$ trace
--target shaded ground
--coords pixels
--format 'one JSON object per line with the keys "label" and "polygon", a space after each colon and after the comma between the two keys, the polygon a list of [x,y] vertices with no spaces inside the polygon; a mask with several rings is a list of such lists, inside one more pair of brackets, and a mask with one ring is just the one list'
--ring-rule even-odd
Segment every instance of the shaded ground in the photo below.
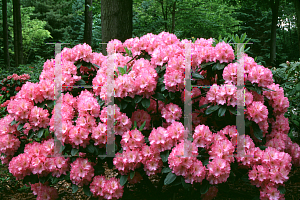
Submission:
{"label": "shaded ground", "polygon": [[[162,199],[169,200],[200,199],[200,192],[195,190],[193,195],[191,191],[186,191],[180,186],[171,187],[169,186],[164,186],[162,192],[156,192],[154,188],[150,189],[149,185],[145,181],[138,185],[129,185],[126,192],[122,199],[127,200],[127,199],[136,200],[156,199],[157,200]],[[29,189],[20,189],[24,186],[21,181],[16,181],[10,178],[9,180],[3,180],[8,178],[7,173],[7,168],[0,165],[0,180],[2,180],[0,187],[0,199],[5,200],[35,200],[36,196],[31,193],[33,192]],[[247,185],[243,181],[239,181],[234,184],[230,184],[228,189],[219,190],[217,197],[213,200],[251,200],[254,198],[250,195],[255,195],[255,190]],[[285,198],[288,200],[300,200],[300,168],[290,173],[290,183],[286,184],[286,189]],[[88,200],[92,198],[86,196],[81,187],[77,192],[73,194],[72,191],[71,184],[64,181],[59,181],[55,186],[58,190],[59,194],[64,194],[62,200],[72,199],[81,200]],[[150,180],[156,186],[160,179],[158,176],[153,176]],[[115,175],[112,171],[109,170],[105,172],[107,177],[111,177]]]}

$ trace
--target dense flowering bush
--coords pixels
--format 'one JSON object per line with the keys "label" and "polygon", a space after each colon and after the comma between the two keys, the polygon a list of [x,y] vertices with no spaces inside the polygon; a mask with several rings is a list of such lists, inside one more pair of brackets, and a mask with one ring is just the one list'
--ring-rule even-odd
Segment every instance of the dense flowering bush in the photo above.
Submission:
{"label": "dense flowering bush", "polygon": [[[53,59],[46,61],[38,83],[27,82],[12,101],[8,105],[7,109],[9,114],[0,120],[0,148],[2,163],[8,164],[9,170],[18,180],[23,179],[25,183],[29,183],[34,193],[40,199],[57,199],[57,191],[48,188],[60,180],[72,182],[73,191],[80,186],[87,195],[107,199],[116,199],[121,198],[126,188],[126,182],[136,184],[154,174],[162,174],[162,180],[165,185],[178,183],[187,188],[199,188],[204,198],[213,198],[217,191],[222,188],[219,184],[232,180],[232,177],[241,178],[260,188],[260,199],[284,199],[283,188],[293,164],[300,167],[299,145],[293,143],[287,135],[289,128],[288,120],[284,116],[289,104],[281,88],[273,82],[271,70],[259,65],[249,56],[244,55],[245,89],[245,114],[246,130],[244,138],[240,136],[235,124],[238,113],[235,106],[244,102],[237,102],[237,82],[241,60],[236,60],[232,47],[224,42],[214,43],[213,39],[197,39],[191,46],[192,85],[211,85],[192,89],[192,125],[192,138],[188,139],[185,131],[183,114],[185,95],[185,44],[192,42],[188,40],[180,41],[175,35],[163,32],[158,35],[148,34],[140,38],[127,39],[123,44],[117,40],[112,40],[108,46],[108,52],[115,52],[114,68],[115,86],[115,148],[117,152],[115,158],[105,157],[105,147],[107,143],[107,124],[109,108],[104,104],[107,100],[107,78],[108,58],[100,53],[96,53],[86,44],[78,45],[71,49],[65,48],[58,56],[62,57],[61,66],[62,75],[61,116],[62,127],[56,126],[54,103],[55,67]],[[119,176],[109,179],[105,179],[103,167],[105,161],[111,169],[114,164]],[[59,154],[55,154],[54,135],[63,145]],[[245,156],[238,156],[237,142],[244,144]],[[74,85],[93,85],[92,88],[75,88]],[[59,129],[63,132],[60,136]]]}
{"label": "dense flowering bush", "polygon": [[7,109],[6,108],[10,101],[14,99],[14,97],[20,90],[22,86],[26,81],[30,79],[30,75],[26,74],[19,75],[15,74],[12,75],[7,77],[3,79],[0,84],[0,97],[1,95],[0,103],[1,103],[0,107],[2,108],[0,113],[0,117],[4,117],[7,113]]}

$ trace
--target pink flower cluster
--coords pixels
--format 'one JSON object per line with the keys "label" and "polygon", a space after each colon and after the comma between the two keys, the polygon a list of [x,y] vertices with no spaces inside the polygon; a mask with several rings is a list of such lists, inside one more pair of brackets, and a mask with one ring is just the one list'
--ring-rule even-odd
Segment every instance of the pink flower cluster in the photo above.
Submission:
{"label": "pink flower cluster", "polygon": [[161,172],[163,165],[162,158],[161,160],[160,152],[155,149],[154,148],[153,146],[149,146],[145,144],[144,145],[141,151],[142,157],[142,161],[141,161],[144,166],[144,170],[148,176],[154,175]]}
{"label": "pink flower cluster", "polygon": [[[132,123],[130,119],[126,116],[126,114],[120,112],[120,108],[115,104],[114,107],[115,111],[114,115],[115,119],[117,122],[115,125],[115,134],[123,136],[122,135],[124,132],[129,131],[132,125]],[[105,107],[101,110],[100,119],[103,123],[107,124],[107,119],[108,117],[107,112],[108,108],[106,107]],[[113,109],[113,107],[109,107],[112,109]]]}
{"label": "pink flower cluster", "polygon": [[168,158],[168,162],[171,170],[173,171],[171,172],[175,174],[178,176],[182,176],[185,178],[185,182],[193,184],[195,182],[201,183],[204,178],[205,178],[206,172],[206,168],[205,168],[200,160],[197,160],[196,156],[198,155],[198,151],[197,148],[194,143],[193,143],[189,141],[181,141],[181,143],[175,146],[170,154]]}
{"label": "pink flower cluster", "polygon": [[99,175],[94,177],[92,182],[89,187],[94,197],[99,197],[99,199],[103,199],[101,198],[108,199],[118,199],[122,197],[123,195],[124,189],[123,191],[124,186],[121,186],[120,183],[119,179],[115,178],[114,177],[109,179],[110,180],[105,179],[105,177],[101,175],[100,177]]}
{"label": "pink flower cluster", "polygon": [[27,121],[28,120],[31,113],[32,112],[30,112],[33,107],[33,103],[32,102],[25,99],[16,99],[12,101],[11,101],[8,106],[7,108],[8,112],[15,120],[21,122],[19,123],[23,123]]}
{"label": "pink flower cluster", "polygon": [[47,125],[48,127],[50,121],[49,116],[48,110],[47,109],[43,109],[39,107],[35,106],[31,109],[31,111],[30,115],[29,120],[31,127],[34,131],[38,130],[40,128],[47,128]]}
{"label": "pink flower cluster", "polygon": [[208,126],[203,125],[199,125],[195,128],[193,136],[193,141],[197,148],[198,147],[204,148],[208,149],[211,144],[213,139],[213,135]]}
{"label": "pink flower cluster", "polygon": [[146,120],[146,123],[143,129],[144,130],[149,130],[150,128],[151,116],[148,114],[149,113],[143,110],[138,109],[132,113],[131,121],[133,124],[135,120],[137,122],[137,126],[140,127]]}
{"label": "pink flower cluster", "polygon": [[235,59],[234,53],[232,47],[228,44],[223,41],[219,43],[218,43],[215,48],[215,53],[216,57],[215,58],[215,63],[217,59],[220,63],[226,62],[224,63],[226,63],[230,62]]}
{"label": "pink flower cluster", "polygon": [[135,129],[136,130],[131,130],[126,132],[122,135],[122,139],[120,143],[121,143],[123,150],[132,150],[136,148],[141,148],[145,142],[144,137],[144,136],[139,130]]}
{"label": "pink flower cluster", "polygon": [[140,148],[136,148],[132,150],[129,150],[131,149],[126,150],[121,153],[116,153],[116,157],[114,157],[113,162],[113,163],[121,174],[123,175],[127,174],[131,171],[133,171],[139,167],[141,166],[141,162],[143,158],[141,153]]}
{"label": "pink flower cluster", "polygon": [[152,114],[157,113],[157,109],[159,113],[160,111],[161,113],[162,108],[165,106],[164,102],[163,102],[159,100],[158,101],[158,109],[157,106],[157,102],[151,98],[150,101],[150,105],[148,109],[147,110],[148,113]]}
{"label": "pink flower cluster", "polygon": [[229,106],[236,106],[237,104],[236,86],[230,84],[218,86],[217,84],[213,84],[207,93],[206,97],[208,101],[209,102],[211,103],[223,105],[226,104]]}
{"label": "pink flower cluster", "polygon": [[[114,84],[115,86],[115,97],[119,97],[123,98],[127,96],[134,98],[135,95],[141,95],[146,98],[150,98],[150,96],[154,94],[157,82],[156,81],[157,73],[153,66],[152,66],[148,60],[142,59],[138,59],[133,65],[130,72],[123,75],[122,76],[116,68],[118,75],[118,79],[117,77]],[[95,94],[100,96],[103,100],[107,100],[107,96],[106,92],[107,88],[102,86],[107,86],[107,73],[106,75],[107,67],[107,62],[103,62],[101,67],[98,71],[96,76],[93,80],[93,86],[94,84],[93,90]],[[130,59],[130,57],[125,57],[118,53],[117,55],[125,61],[116,66],[123,67],[128,64],[127,63]],[[127,70],[129,67],[127,65]]]}
{"label": "pink flower cluster", "polygon": [[159,126],[156,130],[154,127],[149,136],[150,145],[157,151],[160,152],[167,150],[171,150],[172,147],[179,141],[183,139],[184,137],[184,126],[179,122],[173,122],[171,125],[166,128],[160,127]]}
{"label": "pink flower cluster", "polygon": [[258,165],[254,165],[249,172],[249,178],[252,184],[256,185],[257,187],[261,187],[261,198],[279,199],[279,196],[284,197],[277,191],[277,187],[287,181],[289,172],[291,169],[291,159],[292,159],[290,155],[286,153],[277,151],[277,150],[269,146],[264,152],[260,159],[262,164]]}
{"label": "pink flower cluster", "polygon": [[[192,102],[193,103],[200,101],[201,97],[194,99],[192,99],[193,98],[201,95],[201,90],[199,88],[193,87],[191,91],[191,95]],[[184,90],[181,94],[181,98],[182,102],[185,102],[185,94],[186,96],[185,92],[185,88]]]}
{"label": "pink flower cluster", "polygon": [[246,117],[250,120],[255,121],[253,122],[258,123],[267,120],[268,116],[268,110],[266,106],[262,103],[259,101],[253,101],[252,104],[247,107],[247,112],[246,110],[247,115]]}
{"label": "pink flower cluster", "polygon": [[178,105],[171,103],[167,104],[164,108],[163,106],[161,113],[163,118],[166,119],[167,122],[170,123],[180,119],[182,115],[182,110]]}
{"label": "pink flower cluster", "polygon": [[206,176],[206,177],[210,184],[217,184],[221,183],[226,182],[230,174],[230,163],[227,161],[221,158],[218,157],[209,162],[208,166],[207,164],[208,172]]}
{"label": "pink flower cluster", "polygon": [[45,140],[41,143],[34,142],[26,145],[23,153],[15,157],[13,157],[9,164],[9,171],[15,176],[17,180],[23,179],[26,176],[31,174],[31,173],[40,175],[41,176],[47,176],[51,171],[53,176],[59,177],[64,174],[69,170],[69,158],[65,159],[64,157],[59,157],[58,155],[54,157],[48,157],[54,155],[54,138],[47,140]]}
{"label": "pink flower cluster", "polygon": [[72,163],[71,162],[70,179],[72,182],[72,183],[82,187],[83,185],[87,185],[91,182],[93,177],[94,177],[94,169],[93,167],[95,164],[88,161],[88,159],[78,158]]}
{"label": "pink flower cluster", "polygon": [[39,183],[34,183],[36,184],[31,184],[31,190],[32,190],[34,195],[37,195],[37,200],[46,200],[44,199],[51,200],[55,200],[59,198],[57,189],[56,189],[45,184]]}
{"label": "pink flower cluster", "polygon": [[99,122],[98,126],[97,127],[93,127],[92,129],[92,133],[91,138],[95,141],[94,145],[97,145],[101,147],[105,147],[105,145],[107,142],[107,125]]}
{"label": "pink flower cluster", "polygon": [[4,81],[12,79],[16,80],[20,80],[24,81],[30,79],[30,75],[26,74],[24,74],[20,75],[20,76],[14,73],[13,75],[9,76],[6,78],[4,78],[2,82],[6,82]]}
{"label": "pink flower cluster", "polygon": [[[237,73],[241,74],[241,77],[238,78],[245,81],[249,80],[252,84],[257,83],[259,87],[266,87],[271,84],[273,83],[273,76],[271,70],[255,63],[254,59],[245,55],[245,56],[236,62],[235,63],[231,63],[223,69],[223,78],[225,81],[225,83],[232,83],[236,85],[237,83]],[[239,63],[243,63],[243,65],[241,64]]]}
{"label": "pink flower cluster", "polygon": [[287,108],[289,107],[289,102],[287,97],[284,97],[284,93],[283,88],[280,88],[278,84],[272,83],[274,84],[272,84],[266,87],[272,90],[274,91],[263,91],[263,95],[264,95],[269,99],[269,103],[274,109],[274,111],[272,111],[276,114],[279,114],[287,112]]}
{"label": "pink flower cluster", "polygon": [[19,125],[16,124],[12,126],[10,124],[13,119],[14,118],[10,115],[8,115],[6,116],[0,120],[0,154],[2,153],[6,155],[6,157],[2,156],[1,157],[2,163],[4,164],[8,164],[9,161],[20,146],[21,142],[20,141],[17,137],[19,135],[17,130],[17,126]]}

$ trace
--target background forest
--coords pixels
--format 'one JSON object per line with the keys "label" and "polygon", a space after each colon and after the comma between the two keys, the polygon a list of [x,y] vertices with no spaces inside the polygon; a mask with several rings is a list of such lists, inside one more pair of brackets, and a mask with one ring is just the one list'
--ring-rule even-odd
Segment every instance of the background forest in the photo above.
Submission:
{"label": "background forest", "polygon": [[[255,58],[265,66],[277,66],[281,63],[288,61],[298,60],[299,56],[299,45],[297,32],[295,2],[288,0],[276,0],[274,7],[278,1],[278,17],[276,25],[276,61],[272,62],[270,58],[271,48],[272,11],[271,2],[267,0],[265,1],[249,0],[240,1],[236,0],[174,0],[170,1],[158,0],[133,0],[132,37],[139,37],[150,32],[157,34],[163,31],[174,33],[179,39],[190,38],[208,38],[229,37],[236,34],[240,35],[246,33],[248,38],[251,38],[249,55]],[[21,0],[20,4],[23,44],[24,64],[34,64],[54,57],[54,46],[45,44],[54,42],[71,43],[62,47],[72,47],[77,44],[84,42],[85,14],[85,0],[49,0],[45,1],[37,0],[33,1],[27,0]],[[102,51],[102,39],[101,16],[101,5],[100,0],[94,0],[90,9],[92,12],[92,40],[91,45],[93,50],[98,51]],[[7,0],[8,42],[10,62],[12,67],[15,67],[14,53],[15,53],[13,40],[14,36],[13,29],[13,5],[12,0]],[[0,54],[4,55],[4,51],[3,46],[4,42],[3,35],[3,31],[1,28],[0,33]],[[1,56],[0,61],[1,69],[5,68],[3,56]],[[3,22],[2,8],[0,16],[0,23]]]}

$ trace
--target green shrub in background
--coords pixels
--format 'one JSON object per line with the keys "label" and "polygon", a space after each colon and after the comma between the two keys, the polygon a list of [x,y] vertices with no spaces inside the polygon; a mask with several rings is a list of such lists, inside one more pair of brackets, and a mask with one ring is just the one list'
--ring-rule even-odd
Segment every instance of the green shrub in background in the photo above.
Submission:
{"label": "green shrub in background", "polygon": [[285,114],[285,118],[286,116],[289,120],[290,129],[289,136],[291,137],[292,141],[296,142],[300,144],[300,103],[299,99],[300,97],[300,58],[299,61],[292,62],[286,61],[286,63],[283,63],[278,66],[281,68],[272,68],[271,70],[276,84],[280,84],[289,100],[289,107],[287,112]]}
{"label": "green shrub in background", "polygon": [[[15,68],[10,68],[9,70],[3,69],[0,68],[0,103],[3,107],[0,106],[0,118],[4,117],[7,113],[6,109],[7,105],[7,100],[9,100],[14,96],[16,95],[19,90],[22,86],[24,84],[28,81],[35,83],[39,82],[39,76],[43,70],[43,66],[44,62],[42,58],[38,56],[37,58],[38,62],[33,64],[21,65],[19,67]],[[23,78],[25,74],[29,75],[29,79],[23,80],[18,80],[18,78],[15,79],[14,77],[17,77],[17,75],[23,76]]]}

